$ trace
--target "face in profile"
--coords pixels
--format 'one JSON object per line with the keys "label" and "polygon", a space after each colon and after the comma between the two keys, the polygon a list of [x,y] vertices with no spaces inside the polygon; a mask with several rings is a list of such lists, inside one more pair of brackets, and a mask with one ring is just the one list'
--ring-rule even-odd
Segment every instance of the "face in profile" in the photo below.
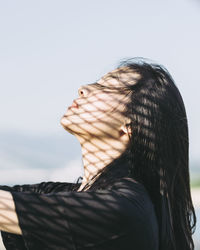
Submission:
{"label": "face in profile", "polygon": [[[89,135],[93,136],[106,137],[109,135],[115,136],[119,136],[120,127],[126,122],[126,117],[124,116],[124,112],[126,104],[130,101],[130,90],[126,88],[128,84],[134,84],[135,80],[138,76],[132,72],[130,72],[125,68],[122,69],[117,69],[107,74],[95,83],[86,85],[80,87],[78,91],[79,96],[67,110],[61,119],[61,124],[66,130],[75,135]],[[130,79],[132,79],[131,83],[130,83]]]}

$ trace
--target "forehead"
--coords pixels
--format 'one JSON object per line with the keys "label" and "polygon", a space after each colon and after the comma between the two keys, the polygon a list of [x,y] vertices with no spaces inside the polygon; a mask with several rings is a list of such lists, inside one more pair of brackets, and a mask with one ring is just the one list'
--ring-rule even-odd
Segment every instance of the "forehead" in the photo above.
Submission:
{"label": "forehead", "polygon": [[140,79],[140,75],[132,69],[131,69],[128,67],[121,67],[110,72],[105,75],[99,80],[97,82],[105,86],[112,87],[123,87],[133,85]]}

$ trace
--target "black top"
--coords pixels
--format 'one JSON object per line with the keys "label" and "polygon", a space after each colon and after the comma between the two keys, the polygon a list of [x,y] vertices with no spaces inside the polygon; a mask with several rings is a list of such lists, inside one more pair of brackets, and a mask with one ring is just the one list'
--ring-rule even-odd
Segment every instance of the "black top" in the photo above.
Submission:
{"label": "black top", "polygon": [[158,224],[153,205],[149,196],[144,186],[131,178],[123,177],[110,186],[104,189],[88,190],[81,192],[75,191],[79,188],[80,184],[52,182],[45,182],[33,185],[13,186],[15,187],[0,186],[0,189],[6,190],[11,192],[14,200],[21,230],[22,230],[22,236],[2,232],[3,241],[6,249],[11,250],[41,250],[82,250],[82,249],[95,250],[158,250]]}

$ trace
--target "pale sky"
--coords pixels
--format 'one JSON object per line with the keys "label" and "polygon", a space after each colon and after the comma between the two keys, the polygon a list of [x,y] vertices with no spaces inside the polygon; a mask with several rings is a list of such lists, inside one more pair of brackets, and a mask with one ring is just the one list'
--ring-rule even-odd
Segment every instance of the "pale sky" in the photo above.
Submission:
{"label": "pale sky", "polygon": [[104,74],[116,67],[120,61],[125,58],[138,56],[152,59],[164,65],[172,75],[184,99],[189,122],[190,142],[190,155],[195,159],[199,159],[200,138],[200,94],[199,68],[200,48],[200,2],[196,0],[169,0],[165,1],[155,0],[103,0],[99,1],[89,0],[80,1],[74,0],[36,0],[32,1],[22,0],[12,0],[6,1],[0,0],[0,7],[0,117],[0,130],[20,131],[32,134],[55,134],[66,133],[59,124],[60,118],[68,107],[77,96],[77,90],[80,85],[91,83],[97,80]]}

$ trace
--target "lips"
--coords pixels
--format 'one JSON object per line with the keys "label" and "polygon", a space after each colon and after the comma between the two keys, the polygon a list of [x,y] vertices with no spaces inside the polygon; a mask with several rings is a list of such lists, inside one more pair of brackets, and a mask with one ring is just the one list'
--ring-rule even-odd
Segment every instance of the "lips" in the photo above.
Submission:
{"label": "lips", "polygon": [[72,104],[69,108],[73,108],[71,107],[75,108],[78,108],[78,105],[75,100],[74,100]]}

